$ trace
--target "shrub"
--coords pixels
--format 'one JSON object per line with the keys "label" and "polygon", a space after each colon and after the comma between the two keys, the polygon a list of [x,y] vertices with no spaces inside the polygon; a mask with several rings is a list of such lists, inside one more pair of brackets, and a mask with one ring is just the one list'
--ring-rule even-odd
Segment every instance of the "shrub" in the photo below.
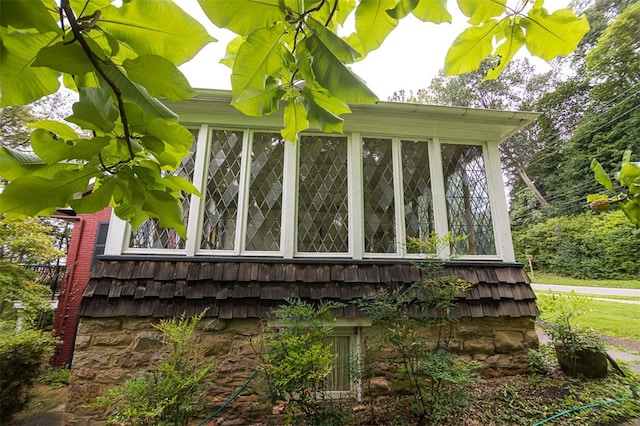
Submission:
{"label": "shrub", "polygon": [[109,408],[110,412],[107,419],[107,424],[164,425],[185,425],[191,417],[195,415],[201,407],[207,385],[204,379],[213,368],[213,363],[204,361],[201,346],[195,343],[193,333],[203,314],[190,318],[182,318],[163,321],[155,327],[161,331],[165,345],[169,347],[169,352],[153,370],[140,373],[137,377],[127,380],[123,385],[108,390],[104,395],[100,396],[92,406]]}
{"label": "shrub", "polygon": [[513,236],[515,252],[520,261],[525,262],[525,254],[534,254],[534,264],[537,269],[578,278],[609,279],[633,279],[640,275],[640,262],[637,262],[637,255],[640,251],[640,238],[633,235],[633,227],[621,211],[605,214],[597,214],[590,212],[574,216],[552,218],[545,221],[514,232]]}
{"label": "shrub", "polygon": [[16,333],[13,329],[9,330],[6,322],[0,330],[0,408],[0,425],[8,421],[18,412],[22,410],[30,399],[30,390],[44,365],[52,354],[55,341],[49,336],[39,331],[29,330]]}

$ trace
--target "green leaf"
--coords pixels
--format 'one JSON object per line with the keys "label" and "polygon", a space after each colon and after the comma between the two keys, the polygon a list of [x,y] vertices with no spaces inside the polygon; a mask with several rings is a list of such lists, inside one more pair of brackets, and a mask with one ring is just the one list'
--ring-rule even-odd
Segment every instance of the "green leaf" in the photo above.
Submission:
{"label": "green leaf", "polygon": [[595,180],[603,186],[610,191],[613,191],[613,185],[609,177],[603,168],[597,160],[593,159],[590,167],[593,172],[595,176]]}
{"label": "green leaf", "polygon": [[527,17],[522,18],[521,24],[526,30],[526,45],[531,54],[542,58],[548,61],[558,56],[567,55],[575,50],[583,36],[589,31],[589,25],[586,16],[578,18],[571,9],[564,9],[556,10],[553,14],[549,15],[546,9],[533,7],[529,12]]}
{"label": "green leaf", "polygon": [[491,54],[493,49],[492,40],[499,28],[498,22],[493,19],[479,27],[470,27],[463,31],[454,41],[448,51],[445,60],[444,75],[456,75],[475,70],[479,67],[481,61]]}
{"label": "green leaf", "polygon": [[298,135],[309,127],[309,123],[307,119],[307,112],[300,99],[297,96],[296,98],[288,102],[284,109],[284,127],[281,131],[282,137],[287,141],[296,143],[298,140]]}
{"label": "green leaf", "polygon": [[418,4],[420,0],[400,0],[396,6],[392,9],[386,11],[392,18],[397,19],[402,19],[410,14],[414,11]]}
{"label": "green leaf", "polygon": [[367,53],[378,48],[389,34],[398,24],[398,20],[389,15],[386,11],[392,9],[396,6],[397,0],[361,0],[356,9],[355,16],[355,27],[365,53]]}
{"label": "green leaf", "polygon": [[79,87],[79,93],[80,97],[79,102],[74,103],[72,108],[74,113],[65,120],[77,124],[83,128],[96,131],[101,131],[107,133],[114,129],[116,121],[119,115],[119,112],[110,93],[100,88],[92,87]]}
{"label": "green leaf", "polygon": [[587,195],[587,202],[590,203],[596,200],[609,198],[608,195],[604,194],[591,194]]}
{"label": "green leaf", "polygon": [[237,98],[232,103],[233,106],[246,115],[253,116],[263,116],[268,115],[276,111],[279,105],[279,101],[283,95],[285,89],[276,81],[271,78],[264,89],[247,89]]}
{"label": "green leaf", "polygon": [[49,32],[55,32],[61,35],[62,31],[56,22],[56,16],[45,5],[41,0],[12,0],[10,1],[3,1],[1,5],[0,22],[0,26],[5,27],[12,27],[18,29],[26,29],[35,28],[42,34]]}
{"label": "green leaf", "polygon": [[321,41],[316,35],[309,35],[298,45],[301,49],[304,47],[312,59],[311,67],[316,77],[318,83],[325,88],[334,96],[343,99],[349,103],[374,103],[378,101],[377,97],[366,85],[363,81],[343,64]]}
{"label": "green leaf", "polygon": [[132,60],[128,59],[123,62],[123,67],[131,80],[145,87],[150,95],[157,97],[163,97],[173,101],[183,100],[195,96],[197,93],[190,85],[185,76],[169,61],[162,57],[154,55],[143,55]]}
{"label": "green leaf", "polygon": [[47,130],[41,129],[35,129],[30,136],[31,144],[34,151],[38,156],[48,164],[54,164],[64,159],[68,158],[72,145],[59,138],[53,133]]}
{"label": "green leaf", "polygon": [[233,68],[231,79],[233,96],[234,100],[242,95],[243,92],[248,89],[257,89],[261,90],[265,89],[268,77],[276,75],[283,67],[283,62],[284,48],[280,40],[286,30],[285,25],[280,23],[270,28],[259,28],[252,32],[244,43],[240,47]]}
{"label": "green leaf", "polygon": [[307,118],[311,125],[320,130],[327,132],[333,132],[342,133],[344,121],[339,115],[352,112],[346,103],[338,99],[331,96],[325,89],[315,88],[313,90],[308,86],[302,90],[302,100],[307,110]]}
{"label": "green leaf", "polygon": [[93,187],[90,194],[77,199],[70,200],[69,204],[76,213],[93,213],[101,210],[109,205],[115,188],[117,183],[117,178],[108,175],[104,180],[101,179],[96,182]]}
{"label": "green leaf", "polygon": [[640,227],[640,200],[633,200],[620,203],[620,207],[632,224],[636,225],[636,227]]}
{"label": "green leaf", "polygon": [[89,60],[80,44],[76,42],[72,43],[65,43],[61,42],[53,45],[42,48],[37,54],[32,66],[37,67],[47,67],[60,72],[75,75],[82,75],[94,71],[93,66]]}
{"label": "green leaf", "polygon": [[0,213],[23,216],[35,216],[39,214],[49,214],[59,208],[67,207],[69,201],[77,194],[81,194],[87,191],[90,180],[101,173],[95,168],[90,167],[79,170],[71,170],[58,172],[52,179],[36,176],[25,176],[14,180],[8,184],[0,195]]}
{"label": "green leaf", "polygon": [[138,0],[124,3],[121,7],[109,6],[103,9],[99,27],[120,41],[125,43],[141,55],[157,55],[166,58],[175,65],[179,65],[189,60],[207,44],[216,40],[208,34],[205,28],[195,19],[170,0]]}
{"label": "green leaf", "polygon": [[116,66],[111,63],[107,63],[102,65],[109,76],[120,89],[125,99],[138,106],[143,111],[146,120],[151,120],[155,118],[161,118],[171,122],[177,123],[179,117],[157,99],[149,95],[145,88],[133,82]]}
{"label": "green leaf", "polygon": [[78,135],[72,127],[62,122],[53,120],[42,120],[27,125],[27,127],[37,129],[42,129],[47,130],[54,133],[63,139],[68,140],[73,140],[79,137]]}
{"label": "green leaf", "polygon": [[491,69],[487,74],[483,81],[495,79],[498,77],[510,62],[513,57],[524,44],[525,42],[524,34],[520,25],[510,24],[505,19],[504,23],[505,27],[505,39],[497,48],[494,53],[494,55],[500,58],[498,65]]}
{"label": "green leaf", "polygon": [[413,15],[420,20],[424,22],[432,22],[438,24],[445,22],[451,23],[452,19],[451,15],[447,9],[447,0],[421,0],[417,6],[413,11]]}
{"label": "green leaf", "polygon": [[165,192],[154,190],[144,191],[144,200],[143,209],[152,217],[158,218],[160,227],[173,229],[184,239],[186,239],[186,229],[183,223],[183,215],[182,204],[179,199],[174,198],[172,195]]}
{"label": "green leaf", "polygon": [[74,159],[91,160],[101,152],[110,142],[110,136],[102,136],[100,137],[95,137],[91,139],[76,139],[69,153],[68,159]]}
{"label": "green leaf", "polygon": [[198,189],[188,180],[180,176],[173,175],[169,176],[162,177],[162,182],[167,187],[172,189],[178,194],[182,191],[188,194],[192,194],[196,195],[200,197],[202,196]]}
{"label": "green leaf", "polygon": [[54,42],[58,37],[55,33],[51,32],[44,34],[22,33],[16,32],[9,34],[6,28],[0,26],[0,64],[0,90],[1,94],[0,107],[11,105],[17,106],[24,105],[42,97],[55,92],[59,86],[59,72],[43,67],[32,67],[31,65],[40,49]]}
{"label": "green leaf", "polygon": [[324,25],[313,19],[309,19],[307,23],[309,27],[318,38],[322,44],[336,56],[340,61],[347,63],[351,63],[361,56],[359,52],[333,32],[327,29]]}
{"label": "green leaf", "polygon": [[640,184],[640,164],[630,162],[623,165],[622,166],[620,171],[619,180],[622,184],[631,187],[634,182]]}
{"label": "green leaf", "polygon": [[238,36],[228,43],[226,49],[226,54],[219,62],[227,67],[232,68],[238,51],[240,47],[246,40],[244,36]]}
{"label": "green leaf", "polygon": [[51,165],[46,164],[43,160],[33,154],[19,152],[6,147],[0,147],[0,175],[6,179],[12,181],[21,177],[26,176],[52,177],[59,171],[63,170],[78,169],[77,165],[71,164],[59,163]]}
{"label": "green leaf", "polygon": [[499,16],[506,12],[506,0],[493,0],[489,1],[483,0],[458,0],[458,5],[460,9],[469,18],[469,24],[476,25],[487,21],[494,17]]}
{"label": "green leaf", "polygon": [[221,28],[226,28],[237,34],[246,36],[255,29],[270,26],[277,22],[285,20],[285,12],[284,8],[280,6],[280,0],[198,0],[198,2],[205,13],[212,23]]}

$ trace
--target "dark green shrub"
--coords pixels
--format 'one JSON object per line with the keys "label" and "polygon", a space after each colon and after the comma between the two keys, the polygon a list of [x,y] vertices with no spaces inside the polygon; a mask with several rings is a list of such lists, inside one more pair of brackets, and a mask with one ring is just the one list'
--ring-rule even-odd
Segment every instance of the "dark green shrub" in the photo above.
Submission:
{"label": "dark green shrub", "polygon": [[12,419],[13,415],[22,410],[30,399],[30,390],[39,374],[43,365],[47,362],[52,353],[55,342],[51,337],[39,331],[29,330],[16,333],[5,324],[0,330],[0,425]]}
{"label": "dark green shrub", "polygon": [[163,321],[155,327],[162,332],[165,345],[169,347],[169,351],[154,369],[140,373],[137,377],[127,380],[124,385],[110,389],[104,395],[100,396],[92,406],[108,408],[110,412],[106,424],[162,425],[166,426],[185,425],[201,409],[207,384],[205,378],[213,368],[213,363],[204,360],[202,348],[195,341],[194,331],[202,315],[191,318],[182,318]]}
{"label": "dark green shrub", "polygon": [[589,212],[574,216],[552,218],[540,223],[528,226],[513,233],[514,246],[517,258],[525,263],[525,253],[534,255],[534,267],[543,271],[580,278],[607,279],[634,279],[640,275],[640,264],[637,260],[637,253],[640,253],[640,239],[633,234],[634,227],[620,210],[612,213],[600,214]]}

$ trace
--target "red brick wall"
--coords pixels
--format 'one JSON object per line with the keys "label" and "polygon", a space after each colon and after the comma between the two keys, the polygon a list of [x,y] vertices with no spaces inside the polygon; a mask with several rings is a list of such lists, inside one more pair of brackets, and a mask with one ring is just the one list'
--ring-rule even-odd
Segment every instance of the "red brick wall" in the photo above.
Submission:
{"label": "red brick wall", "polygon": [[58,307],[55,312],[53,325],[54,335],[62,340],[62,344],[56,350],[52,362],[56,366],[60,367],[70,365],[72,357],[77,323],[77,310],[81,300],[83,291],[89,281],[91,264],[99,223],[109,221],[111,214],[111,207],[92,214],[80,214],[74,217],[68,217],[67,219],[74,222],[74,225],[68,249],[67,258],[68,276],[66,282],[61,284]]}

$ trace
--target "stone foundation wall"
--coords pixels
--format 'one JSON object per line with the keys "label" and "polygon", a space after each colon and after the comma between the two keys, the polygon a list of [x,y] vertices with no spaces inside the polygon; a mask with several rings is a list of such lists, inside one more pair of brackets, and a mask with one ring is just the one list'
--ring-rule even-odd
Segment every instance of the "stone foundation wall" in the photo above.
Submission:
{"label": "stone foundation wall", "polygon": [[[64,420],[64,425],[85,425],[102,424],[105,412],[87,407],[99,394],[108,388],[121,384],[127,379],[148,368],[163,355],[161,333],[151,326],[158,322],[151,319],[121,317],[105,319],[82,318],[78,329]],[[528,349],[538,347],[538,341],[532,318],[482,318],[478,319],[464,319],[455,323],[450,338],[450,349],[466,358],[481,362],[484,366],[482,376],[487,377],[524,373],[527,367]],[[248,379],[258,366],[257,353],[260,349],[256,341],[259,329],[258,320],[233,320],[203,319],[198,326],[198,337],[206,351],[205,355],[216,360],[216,367],[209,380],[208,401],[214,409],[223,404]],[[259,381],[255,379],[237,399],[218,416],[214,424],[228,426],[237,425],[273,423],[272,406],[258,389]],[[380,377],[374,378],[374,388],[382,392],[391,388],[384,371],[380,371]],[[362,331],[363,338],[367,339],[374,330],[365,327]]]}

